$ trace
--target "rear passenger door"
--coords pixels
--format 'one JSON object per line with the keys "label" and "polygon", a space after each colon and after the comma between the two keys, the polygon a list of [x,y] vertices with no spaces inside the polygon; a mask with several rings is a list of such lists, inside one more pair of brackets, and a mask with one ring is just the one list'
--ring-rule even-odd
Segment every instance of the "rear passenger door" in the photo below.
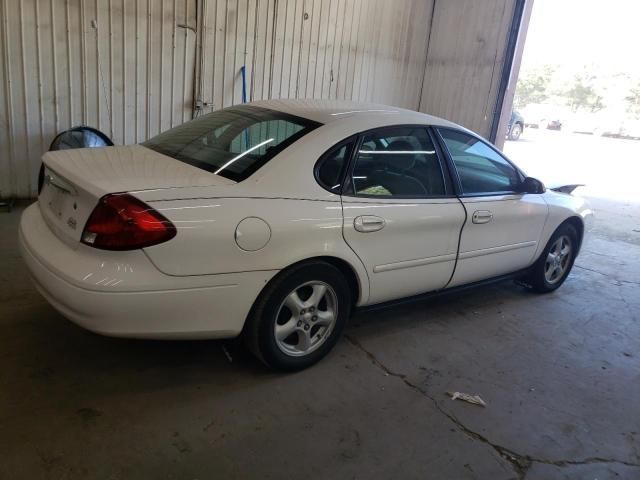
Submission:
{"label": "rear passenger door", "polygon": [[465,218],[463,207],[454,194],[431,135],[426,126],[402,126],[371,130],[358,138],[342,192],[343,218],[343,233],[346,241],[366,266],[370,282],[369,303],[376,303],[443,288],[449,281],[455,266],[459,234]]}
{"label": "rear passenger door", "polygon": [[460,239],[459,255],[455,273],[449,286],[461,285],[517,271],[531,265],[547,216],[548,208],[541,194],[526,194],[518,191],[524,176],[512,164],[491,146],[477,137],[466,132],[447,128],[438,128],[439,135],[449,155],[460,198],[467,210],[467,218]]}

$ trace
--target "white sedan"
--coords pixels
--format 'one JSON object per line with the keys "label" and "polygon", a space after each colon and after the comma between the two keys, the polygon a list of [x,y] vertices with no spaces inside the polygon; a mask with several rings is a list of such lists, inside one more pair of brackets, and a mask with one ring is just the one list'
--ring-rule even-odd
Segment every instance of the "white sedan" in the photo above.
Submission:
{"label": "white sedan", "polygon": [[234,106],[206,115],[165,132],[140,145],[56,151],[44,154],[45,180],[37,202],[24,211],[19,232],[22,254],[39,290],[60,313],[85,328],[109,336],[182,339],[235,337],[242,333],[252,351],[270,367],[286,370],[305,368],[322,358],[336,343],[353,309],[506,277],[517,278],[538,292],[549,292],[559,287],[568,275],[579,250],[590,211],[584,200],[569,194],[546,190],[540,181],[527,177],[494,147],[470,131],[440,118],[392,107],[329,101],[275,100]]}

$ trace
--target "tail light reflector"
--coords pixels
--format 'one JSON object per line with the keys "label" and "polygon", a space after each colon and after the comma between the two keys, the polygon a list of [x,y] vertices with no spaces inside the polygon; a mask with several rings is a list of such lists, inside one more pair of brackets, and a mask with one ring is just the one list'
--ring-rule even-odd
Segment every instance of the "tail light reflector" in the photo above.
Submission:
{"label": "tail light reflector", "polygon": [[81,242],[99,249],[112,250],[132,250],[146,247],[167,241],[176,236],[176,228],[171,222],[158,212],[143,202],[128,194],[110,194],[101,198],[98,204],[90,215],[83,232]]}

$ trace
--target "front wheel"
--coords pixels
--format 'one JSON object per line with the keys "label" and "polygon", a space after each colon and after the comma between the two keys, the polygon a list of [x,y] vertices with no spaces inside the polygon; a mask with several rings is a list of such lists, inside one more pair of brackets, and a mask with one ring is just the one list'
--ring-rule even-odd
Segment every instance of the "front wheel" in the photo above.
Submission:
{"label": "front wheel", "polygon": [[246,337],[250,350],[268,366],[275,369],[290,371],[303,369],[317,362],[333,348],[343,330],[350,313],[351,305],[351,297],[347,281],[337,268],[325,262],[319,261],[297,265],[282,273],[265,289],[256,302],[248,321]]}
{"label": "front wheel", "polygon": [[516,124],[513,124],[509,133],[509,139],[515,141],[517,141],[520,137],[522,133],[522,128],[520,124],[518,123],[514,123]]}
{"label": "front wheel", "polygon": [[533,265],[527,279],[535,292],[544,293],[553,291],[559,287],[565,281],[571,270],[577,253],[578,243],[578,237],[576,229],[571,224],[563,224],[555,231],[537,262]]}

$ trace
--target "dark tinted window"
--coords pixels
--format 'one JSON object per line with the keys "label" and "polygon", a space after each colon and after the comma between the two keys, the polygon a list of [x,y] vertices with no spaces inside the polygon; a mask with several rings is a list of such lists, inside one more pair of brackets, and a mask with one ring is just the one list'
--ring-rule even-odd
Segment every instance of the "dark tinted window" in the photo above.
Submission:
{"label": "dark tinted window", "polygon": [[341,190],[345,167],[353,147],[353,142],[349,142],[334,148],[325,154],[320,160],[317,172],[317,176],[319,183],[325,188],[338,194]]}
{"label": "dark tinted window", "polygon": [[394,127],[375,131],[365,135],[357,153],[352,178],[353,190],[359,195],[399,196],[410,197],[441,196],[445,194],[444,182],[441,167],[433,144],[425,127]]}
{"label": "dark tinted window", "polygon": [[143,143],[144,146],[189,164],[238,182],[247,178],[286,147],[319,125],[309,120],[272,110],[252,106],[242,105],[220,110],[201,117],[165,132]]}
{"label": "dark tinted window", "polygon": [[487,144],[473,136],[463,132],[443,128],[440,132],[449,151],[461,181],[462,189],[465,194],[478,194],[511,191],[515,191],[521,180],[520,174],[510,163]]}

